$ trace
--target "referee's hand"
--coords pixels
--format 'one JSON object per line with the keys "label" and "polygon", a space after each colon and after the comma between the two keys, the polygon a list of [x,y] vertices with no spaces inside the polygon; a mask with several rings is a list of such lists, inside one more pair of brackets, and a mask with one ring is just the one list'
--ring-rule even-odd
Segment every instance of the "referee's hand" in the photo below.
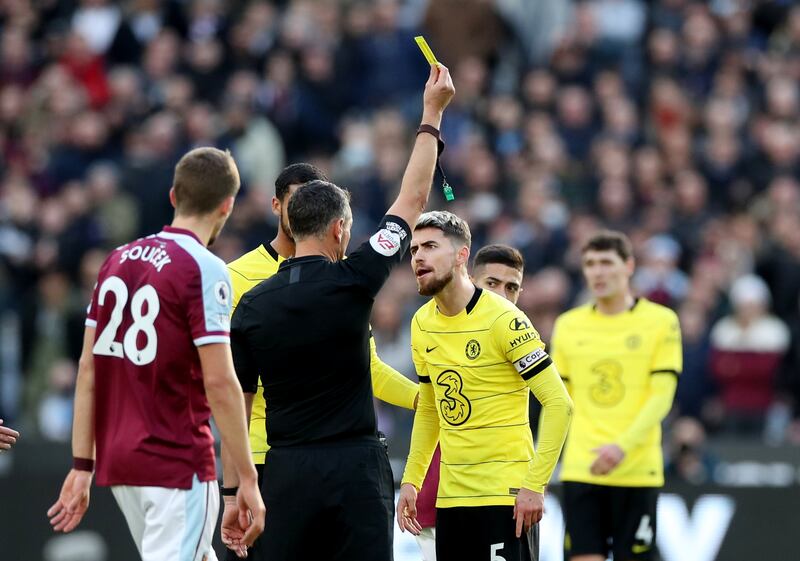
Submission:
{"label": "referee's hand", "polygon": [[514,509],[514,518],[516,521],[516,538],[521,537],[523,526],[526,533],[532,526],[538,523],[542,519],[544,512],[544,498],[543,494],[524,488],[520,488],[516,498]]}
{"label": "referee's hand", "polygon": [[423,93],[423,111],[424,115],[438,114],[439,118],[455,94],[455,88],[448,68],[441,64],[431,66],[430,74]]}
{"label": "referee's hand", "polygon": [[416,501],[417,497],[417,489],[410,483],[401,484],[397,507],[397,523],[402,532],[408,530],[411,534],[416,536],[420,534],[422,528],[417,519]]}

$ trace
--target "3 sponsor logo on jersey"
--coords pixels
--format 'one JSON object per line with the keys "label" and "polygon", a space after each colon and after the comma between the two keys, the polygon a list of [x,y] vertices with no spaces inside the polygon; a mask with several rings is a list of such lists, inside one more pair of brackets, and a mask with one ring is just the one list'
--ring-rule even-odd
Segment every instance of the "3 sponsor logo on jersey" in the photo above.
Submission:
{"label": "3 sponsor logo on jersey", "polygon": [[537,349],[519,359],[514,363],[516,370],[520,373],[524,372],[528,368],[541,360],[546,357],[546,352],[542,349]]}
{"label": "3 sponsor logo on jersey", "polygon": [[171,263],[170,257],[167,251],[160,247],[138,245],[125,250],[121,254],[119,263],[121,264],[128,260],[134,261],[138,260],[151,263],[159,273],[167,264]]}

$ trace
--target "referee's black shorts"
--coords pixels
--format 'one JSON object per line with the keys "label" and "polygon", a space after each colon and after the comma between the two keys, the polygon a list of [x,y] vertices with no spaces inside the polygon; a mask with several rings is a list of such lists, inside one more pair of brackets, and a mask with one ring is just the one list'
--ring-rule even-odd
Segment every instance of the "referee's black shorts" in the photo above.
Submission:
{"label": "referee's black shorts", "polygon": [[593,554],[605,556],[612,552],[615,560],[630,561],[649,561],[654,558],[656,535],[656,506],[659,488],[650,487],[632,487],[610,486],[568,481],[563,483],[563,506],[566,524],[565,549],[565,559],[575,556]]}
{"label": "referee's black shorts", "polygon": [[271,448],[266,458],[262,493],[267,512],[265,530],[258,542],[261,558],[269,560],[391,561],[393,557],[393,534],[394,490],[392,473],[386,449],[375,437],[313,445]]}

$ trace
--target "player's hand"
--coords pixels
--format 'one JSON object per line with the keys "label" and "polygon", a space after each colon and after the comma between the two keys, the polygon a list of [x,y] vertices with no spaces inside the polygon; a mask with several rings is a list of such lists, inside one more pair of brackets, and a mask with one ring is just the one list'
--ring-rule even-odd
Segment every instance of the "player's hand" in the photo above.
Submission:
{"label": "player's hand", "polygon": [[76,528],[82,519],[88,508],[90,499],[90,491],[93,474],[87,471],[71,469],[65,479],[58,500],[50,508],[47,513],[54,531],[67,533]]}
{"label": "player's hand", "polygon": [[420,534],[422,528],[417,519],[417,511],[416,507],[417,491],[413,484],[406,483],[401,485],[397,506],[397,523],[402,532],[408,530],[411,534],[416,536]]}
{"label": "player's hand", "polygon": [[265,524],[265,508],[258,485],[257,478],[250,480],[244,480],[240,479],[239,489],[237,493],[238,517],[238,523],[240,528],[244,530],[244,534],[241,540],[242,545],[250,547],[253,543],[263,531]]}
{"label": "player's hand", "polygon": [[544,495],[526,488],[520,488],[515,501],[514,512],[513,518],[516,520],[516,538],[521,537],[523,528],[527,532],[542,519],[544,512]]}
{"label": "player's hand", "polygon": [[9,450],[16,442],[20,435],[17,431],[3,425],[3,421],[4,420],[0,419],[0,451],[5,450]]}
{"label": "player's hand", "polygon": [[221,540],[225,546],[235,552],[236,555],[241,558],[246,558],[247,554],[247,546],[242,543],[245,534],[245,530],[239,526],[239,511],[236,497],[226,497],[224,499],[224,507],[221,525]]}
{"label": "player's hand", "polygon": [[425,86],[423,97],[423,102],[424,112],[437,115],[441,115],[455,94],[455,89],[448,68],[443,65],[439,64],[437,65],[432,65],[428,81]]}
{"label": "player's hand", "polygon": [[625,453],[619,445],[615,444],[608,444],[591,450],[597,454],[597,457],[590,467],[591,474],[596,475],[605,475],[609,473],[623,460]]}

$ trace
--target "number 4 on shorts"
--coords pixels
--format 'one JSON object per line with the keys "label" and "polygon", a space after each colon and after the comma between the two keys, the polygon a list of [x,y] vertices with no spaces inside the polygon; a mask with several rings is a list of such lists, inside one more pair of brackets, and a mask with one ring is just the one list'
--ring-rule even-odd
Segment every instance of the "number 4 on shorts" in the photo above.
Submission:
{"label": "number 4 on shorts", "polygon": [[490,561],[506,561],[506,559],[497,553],[504,548],[504,542],[493,544],[490,547]]}
{"label": "number 4 on shorts", "polygon": [[650,522],[650,516],[646,514],[641,517],[640,523],[635,535],[636,540],[641,542],[645,545],[649,546],[652,544],[654,532]]}

